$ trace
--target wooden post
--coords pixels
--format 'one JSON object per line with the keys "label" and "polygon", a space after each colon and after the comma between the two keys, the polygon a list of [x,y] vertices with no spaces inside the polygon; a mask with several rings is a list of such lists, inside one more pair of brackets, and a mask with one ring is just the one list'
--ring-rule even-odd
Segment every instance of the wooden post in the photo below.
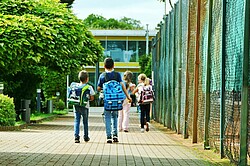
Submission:
{"label": "wooden post", "polygon": [[193,135],[192,141],[193,143],[197,143],[197,129],[198,111],[198,97],[199,79],[199,68],[200,60],[199,56],[200,39],[199,41],[200,35],[200,12],[201,0],[197,0],[197,16],[196,23],[197,21],[196,30],[196,51],[195,64],[195,68],[194,85],[194,105],[193,122]]}

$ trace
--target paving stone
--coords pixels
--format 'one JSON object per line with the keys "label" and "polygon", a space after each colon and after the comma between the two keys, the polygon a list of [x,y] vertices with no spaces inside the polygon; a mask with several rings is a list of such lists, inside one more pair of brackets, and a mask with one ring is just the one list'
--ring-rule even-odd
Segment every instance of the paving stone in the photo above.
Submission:
{"label": "paving stone", "polygon": [[105,126],[102,115],[102,108],[91,108],[89,116],[89,129],[90,141],[85,143],[82,137],[83,133],[81,127],[81,142],[78,144],[74,143],[74,122],[73,113],[71,112],[66,116],[62,116],[50,121],[44,121],[38,124],[34,124],[18,131],[0,131],[0,161],[1,165],[15,165],[19,166],[26,165],[42,165],[56,165],[60,166],[63,165],[68,166],[75,165],[99,165],[103,166],[108,165],[122,166],[143,165],[165,165],[195,165],[199,166],[208,165],[208,162],[203,159],[198,158],[196,154],[189,149],[177,143],[171,139],[171,136],[164,133],[150,125],[150,131],[148,132],[141,133],[138,117],[139,117],[135,110],[132,110],[130,116],[130,121],[129,132],[119,132],[118,136],[119,140],[119,143],[106,144],[106,139]]}

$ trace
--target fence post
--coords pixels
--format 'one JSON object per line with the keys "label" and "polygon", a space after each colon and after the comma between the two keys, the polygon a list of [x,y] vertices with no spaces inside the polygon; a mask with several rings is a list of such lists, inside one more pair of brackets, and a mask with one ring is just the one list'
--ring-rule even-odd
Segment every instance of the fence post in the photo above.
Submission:
{"label": "fence post", "polygon": [[181,97],[182,85],[181,87],[182,83],[181,77],[182,71],[182,0],[179,0],[179,15],[178,32],[179,37],[178,46],[179,53],[178,68],[178,89],[177,106],[178,117],[177,121],[178,119],[177,128],[177,134],[181,134],[181,121],[180,123],[181,115]]}
{"label": "fence post", "polygon": [[225,41],[226,23],[226,0],[223,0],[222,3],[222,38],[221,42],[222,40],[221,46],[222,44],[221,51],[221,83],[220,102],[220,152],[221,158],[223,158],[225,157],[224,150],[224,136],[225,116]]}
{"label": "fence post", "polygon": [[200,60],[199,56],[200,40],[199,41],[200,35],[200,11],[201,1],[199,0],[197,0],[197,14],[196,23],[197,21],[196,28],[196,49],[195,64],[194,89],[194,105],[193,122],[193,140],[192,138],[193,143],[197,143],[197,129],[198,111],[198,98],[199,80],[199,68]]}
{"label": "fence post", "polygon": [[211,54],[210,50],[211,42],[211,34],[212,16],[212,4],[213,0],[209,0],[209,12],[208,25],[207,36],[208,34],[207,43],[207,49],[206,66],[206,88],[205,93],[206,91],[205,98],[205,111],[204,128],[205,126],[204,133],[204,149],[210,149],[209,142],[209,129],[208,124],[209,126],[210,112],[210,92],[211,72],[210,68]]}
{"label": "fence post", "polygon": [[172,69],[172,87],[171,91],[172,95],[172,102],[171,111],[172,109],[171,128],[172,130],[176,130],[176,99],[175,93],[176,77],[175,67],[176,63],[176,27],[175,29],[176,21],[176,3],[175,6],[172,10],[173,12],[172,19],[173,17],[173,33],[172,37],[173,35],[172,42],[173,42],[172,47],[172,67],[171,65]]}
{"label": "fence post", "polygon": [[247,150],[248,128],[248,102],[248,79],[249,59],[249,27],[249,18],[250,10],[249,8],[250,2],[249,0],[245,0],[245,5],[244,28],[244,39],[243,54],[243,58],[242,87],[242,96],[241,101],[242,107],[240,117],[241,121],[240,132],[240,160],[239,165],[247,165]]}
{"label": "fence post", "polygon": [[[167,127],[170,128],[171,128],[171,110],[170,108],[171,104],[170,91],[171,91],[170,86],[170,76],[168,71],[167,76],[167,102],[168,100],[167,105]],[[170,61],[169,61],[170,59],[170,55],[171,51],[170,53],[171,48],[170,50],[171,44],[171,37],[170,33],[171,29],[171,18],[172,20],[171,15],[172,11],[171,10],[168,16],[168,36],[167,34],[168,38],[168,52],[166,52],[167,57],[166,55],[167,69],[165,70],[169,71],[170,65],[169,67]]]}
{"label": "fence post", "polygon": [[189,110],[189,104],[188,97],[189,81],[189,77],[188,72],[189,68],[188,64],[189,58],[190,40],[190,23],[191,25],[190,20],[190,3],[192,2],[188,1],[188,6],[187,4],[188,10],[188,22],[187,39],[187,48],[186,52],[187,50],[186,59],[186,87],[185,98],[185,102],[184,119],[184,137],[185,139],[188,138],[188,123],[187,125]]}

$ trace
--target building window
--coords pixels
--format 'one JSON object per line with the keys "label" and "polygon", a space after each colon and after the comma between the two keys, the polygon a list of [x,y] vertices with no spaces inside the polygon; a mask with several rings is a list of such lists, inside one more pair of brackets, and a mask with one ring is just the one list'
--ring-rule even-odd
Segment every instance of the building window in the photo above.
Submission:
{"label": "building window", "polygon": [[[146,41],[106,41],[100,41],[102,46],[105,50],[104,51],[104,56],[107,57],[112,57],[115,62],[139,62],[139,57],[146,54]],[[149,46],[150,48],[150,45]],[[149,50],[150,52],[150,49]]]}

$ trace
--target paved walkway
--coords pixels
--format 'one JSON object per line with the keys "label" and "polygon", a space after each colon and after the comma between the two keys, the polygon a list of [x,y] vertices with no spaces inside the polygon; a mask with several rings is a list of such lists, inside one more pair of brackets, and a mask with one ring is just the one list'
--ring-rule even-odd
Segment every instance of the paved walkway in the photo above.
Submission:
{"label": "paved walkway", "polygon": [[36,166],[40,166],[44,165],[49,166],[74,165],[78,166],[83,165],[99,165],[104,166],[108,165],[121,166],[129,165],[130,166],[136,165],[140,166],[145,165],[149,166],[154,165],[158,166],[162,165],[166,166],[169,165],[176,166],[180,165],[199,166],[209,165],[209,163],[196,157],[195,153],[189,149],[172,140],[170,135],[167,135],[150,125],[150,132],[140,133],[138,114],[133,110],[130,117],[130,128],[128,133],[120,132],[119,135],[119,143],[107,144],[106,141],[105,129],[100,109],[95,108],[91,108],[89,120],[90,141],[86,143],[81,139],[81,143],[79,144],[74,143],[73,126],[73,114],[69,112],[69,116],[61,117],[54,120],[32,125],[21,131],[10,131],[0,132],[0,165]]}

